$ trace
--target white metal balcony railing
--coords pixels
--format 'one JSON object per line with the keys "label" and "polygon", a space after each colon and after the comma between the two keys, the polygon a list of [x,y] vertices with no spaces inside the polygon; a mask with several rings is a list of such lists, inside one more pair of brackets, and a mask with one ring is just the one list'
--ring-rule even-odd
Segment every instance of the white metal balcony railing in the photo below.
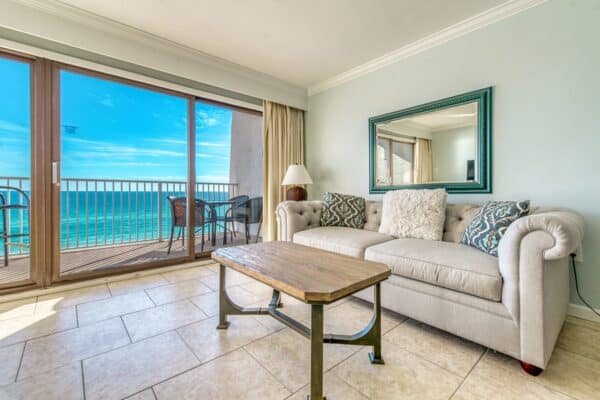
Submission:
{"label": "white metal balcony railing", "polygon": [[[60,243],[63,250],[151,241],[161,241],[169,236],[172,218],[170,205],[166,196],[186,196],[186,182],[170,181],[95,179],[63,178],[61,182],[60,230],[61,234]],[[211,202],[226,200],[237,195],[238,183],[218,183],[196,182],[196,198]],[[6,210],[6,226],[8,232],[21,234],[29,231],[29,212],[22,210]],[[30,179],[25,177],[0,177],[0,186],[16,187],[30,195]],[[23,245],[28,243],[29,237],[21,237],[16,241],[16,245],[9,248],[9,254],[14,255],[23,254],[29,251],[28,247]],[[10,203],[24,204],[25,200],[19,192],[10,192]],[[4,253],[3,246],[0,246],[0,254]]]}

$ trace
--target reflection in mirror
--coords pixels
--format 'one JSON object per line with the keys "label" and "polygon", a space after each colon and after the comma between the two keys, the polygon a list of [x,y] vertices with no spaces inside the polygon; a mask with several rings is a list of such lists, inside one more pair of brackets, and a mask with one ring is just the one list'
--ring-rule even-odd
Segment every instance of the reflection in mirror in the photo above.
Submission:
{"label": "reflection in mirror", "polygon": [[376,145],[375,186],[389,186],[432,183],[439,182],[473,182],[478,180],[477,142],[478,102],[473,102],[405,117],[376,124]]}

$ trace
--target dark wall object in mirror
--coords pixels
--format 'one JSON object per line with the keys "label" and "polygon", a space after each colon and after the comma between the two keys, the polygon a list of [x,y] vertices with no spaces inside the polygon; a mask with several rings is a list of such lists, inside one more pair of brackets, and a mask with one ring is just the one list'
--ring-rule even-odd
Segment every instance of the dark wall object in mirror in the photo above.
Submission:
{"label": "dark wall object in mirror", "polygon": [[451,193],[490,193],[492,189],[491,153],[492,109],[492,87],[486,88],[375,117],[369,118],[370,176],[370,193],[383,193],[387,191],[408,188],[444,188]]}
{"label": "dark wall object in mirror", "polygon": [[469,181],[473,181],[475,178],[475,160],[467,160],[467,173],[466,180]]}

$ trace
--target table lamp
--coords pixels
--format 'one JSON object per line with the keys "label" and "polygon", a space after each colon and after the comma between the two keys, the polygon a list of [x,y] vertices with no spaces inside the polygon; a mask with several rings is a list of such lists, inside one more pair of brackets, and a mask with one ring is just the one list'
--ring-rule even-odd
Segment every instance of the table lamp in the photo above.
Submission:
{"label": "table lamp", "polygon": [[287,200],[300,201],[307,199],[307,191],[302,187],[297,185],[313,184],[313,182],[304,165],[300,164],[291,164],[288,168],[281,185],[287,186],[294,185],[287,190],[286,198]]}

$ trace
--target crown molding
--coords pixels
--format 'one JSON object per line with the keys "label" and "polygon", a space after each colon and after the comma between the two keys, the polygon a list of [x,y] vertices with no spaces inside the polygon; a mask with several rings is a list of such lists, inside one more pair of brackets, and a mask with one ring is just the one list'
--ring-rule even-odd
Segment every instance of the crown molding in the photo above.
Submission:
{"label": "crown molding", "polygon": [[[229,61],[187,46],[119,22],[62,2],[58,0],[11,0],[17,3],[48,13],[74,21],[107,32],[123,36],[132,41],[137,41],[149,46],[160,47],[165,50],[180,54],[187,58],[192,58],[196,61],[206,65],[215,66],[231,72],[240,73],[250,78],[260,77],[271,82],[278,79],[266,74]],[[288,82],[280,81],[279,83],[285,86],[291,86]]]}
{"label": "crown molding", "polygon": [[504,19],[546,2],[548,0],[510,0],[502,4],[443,29],[435,33],[365,63],[313,85],[308,88],[308,95],[311,96],[355,79],[380,69],[384,67],[420,53]]}
{"label": "crown molding", "polygon": [[16,4],[48,14],[69,20],[82,25],[122,38],[127,41],[153,48],[161,52],[167,52],[178,58],[191,60],[196,63],[225,71],[269,87],[295,92],[303,92],[306,96],[306,89],[267,74],[221,58],[133,27],[65,3],[58,0],[8,0]]}

